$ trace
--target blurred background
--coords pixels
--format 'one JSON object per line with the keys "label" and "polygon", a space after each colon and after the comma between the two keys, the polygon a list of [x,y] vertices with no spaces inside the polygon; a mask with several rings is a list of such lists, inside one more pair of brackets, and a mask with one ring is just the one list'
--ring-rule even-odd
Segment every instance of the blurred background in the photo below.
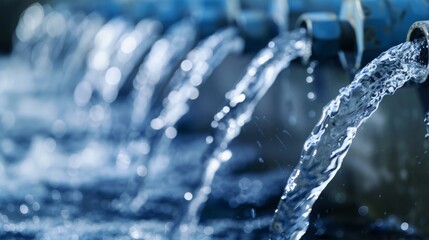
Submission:
{"label": "blurred background", "polygon": [[[171,239],[166,232],[173,227],[189,200],[189,194],[201,169],[200,162],[206,146],[206,137],[212,133],[211,123],[215,115],[226,103],[225,94],[234,88],[259,50],[280,32],[295,28],[300,15],[308,12],[323,11],[341,15],[343,1],[323,0],[245,1],[126,0],[92,1],[22,1],[2,0],[0,6],[0,120],[1,127],[0,158],[0,239]],[[338,55],[339,50],[321,46],[318,51],[335,52],[333,56],[313,56],[307,61],[298,58],[278,78],[259,103],[251,120],[231,144],[232,158],[223,165],[214,179],[212,191],[201,217],[198,239],[267,239],[268,227],[290,173],[298,163],[303,144],[320,117],[323,107],[351,82],[354,76]],[[311,214],[310,228],[304,239],[429,239],[427,205],[429,194],[426,183],[429,176],[428,144],[425,139],[424,108],[417,86],[405,86],[393,96],[386,97],[372,117],[361,126],[341,169],[317,202]],[[228,26],[235,26],[244,46],[244,51],[230,51],[212,70],[189,103],[189,111],[177,122],[173,139],[167,151],[171,159],[163,173],[145,182],[148,200],[141,210],[131,213],[123,209],[131,203],[126,189],[136,172],[133,157],[146,154],[149,143],[136,141],[132,136],[142,134],[151,122],[141,120],[144,126],[132,125],[139,72],[164,81],[164,89],[182,67],[188,52],[215,32]],[[384,19],[383,11],[374,11],[379,7],[393,16],[401,10],[405,18],[401,31],[383,31],[376,21],[363,21],[363,24],[376,25],[374,38],[384,43],[392,32],[396,34],[399,42],[382,44],[362,61],[360,68],[389,46],[405,41],[410,21],[419,20],[411,16],[425,15],[416,6],[428,6],[422,1],[354,1],[344,1],[361,6],[366,19]],[[122,84],[112,99],[103,95],[104,88],[97,79],[113,75],[118,68]],[[120,57],[118,52],[128,35],[134,38],[130,57]],[[159,61],[146,67],[159,66],[161,73],[143,69],[151,54],[157,54]],[[153,98],[153,109],[161,108],[164,91],[160,86]],[[174,43],[164,53],[151,51],[167,41]],[[194,28],[176,26],[186,18],[195,19]],[[88,84],[94,100],[86,100]],[[137,169],[137,175],[145,177],[147,170]],[[172,59],[168,65],[162,65],[162,57]],[[182,33],[173,41],[174,29]],[[231,37],[222,44],[237,40]],[[100,67],[107,58],[107,67]],[[365,27],[364,36],[371,35]],[[121,151],[132,152],[121,156]]]}

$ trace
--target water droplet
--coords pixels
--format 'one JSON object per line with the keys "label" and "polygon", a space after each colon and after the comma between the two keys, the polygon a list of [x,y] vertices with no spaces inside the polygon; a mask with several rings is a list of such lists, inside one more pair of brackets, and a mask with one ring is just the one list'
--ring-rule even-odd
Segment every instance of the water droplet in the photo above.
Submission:
{"label": "water droplet", "polygon": [[187,59],[183,61],[182,62],[180,66],[182,70],[182,71],[187,72],[191,70],[193,66],[193,63],[189,60]]}
{"label": "water droplet", "polygon": [[128,54],[132,52],[136,49],[137,45],[137,42],[134,36],[129,36],[125,38],[121,45],[121,51],[126,54]]}
{"label": "water droplet", "polygon": [[152,120],[150,124],[151,128],[155,130],[159,130],[164,127],[164,122],[163,120],[159,118],[156,118]]}
{"label": "water droplet", "polygon": [[193,198],[193,194],[189,192],[186,192],[184,195],[184,199],[188,201],[191,201]]}
{"label": "water droplet", "polygon": [[168,127],[165,132],[165,135],[168,137],[166,138],[173,139],[177,136],[177,132],[176,128],[172,127]]}
{"label": "water droplet", "polygon": [[120,84],[119,83],[121,79],[121,70],[118,68],[116,67],[112,67],[108,69],[105,74],[105,80],[107,84],[114,86],[118,84]]}
{"label": "water droplet", "polygon": [[230,160],[232,156],[232,152],[230,150],[227,150],[223,151],[221,154],[220,152],[219,159],[222,161],[226,161]]}
{"label": "water droplet", "polygon": [[52,190],[51,192],[51,196],[54,201],[60,201],[61,199],[61,193],[57,190]]}
{"label": "water droplet", "polygon": [[207,136],[205,140],[207,144],[211,144],[213,141],[213,137],[211,136]]}
{"label": "water droplet", "polygon": [[34,202],[32,205],[32,209],[35,211],[39,211],[40,209],[40,204],[38,202]]}
{"label": "water droplet", "polygon": [[366,206],[361,206],[360,208],[359,206],[358,213],[362,216],[366,216],[368,214],[369,210],[370,209]]}
{"label": "water droplet", "polygon": [[407,231],[409,227],[409,224],[406,222],[403,222],[400,227],[402,229],[400,230]]}
{"label": "water droplet", "polygon": [[138,175],[138,176],[143,177],[145,177],[147,174],[147,168],[145,166],[141,165],[137,167],[136,171]]}
{"label": "water droplet", "polygon": [[307,97],[308,99],[313,101],[314,100],[316,99],[316,96],[314,92],[309,92],[307,95]]}
{"label": "water droplet", "polygon": [[89,66],[94,69],[100,71],[104,70],[109,66],[110,60],[108,53],[105,51],[97,51],[99,52],[95,52],[91,53],[90,58]]}
{"label": "water droplet", "polygon": [[19,208],[20,212],[25,215],[29,213],[29,209],[27,205],[23,204],[21,204]]}

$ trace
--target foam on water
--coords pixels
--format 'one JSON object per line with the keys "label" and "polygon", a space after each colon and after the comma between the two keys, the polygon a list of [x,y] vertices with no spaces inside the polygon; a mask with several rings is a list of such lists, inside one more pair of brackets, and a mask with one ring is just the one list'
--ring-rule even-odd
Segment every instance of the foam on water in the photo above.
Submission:
{"label": "foam on water", "polygon": [[232,154],[228,147],[229,143],[238,136],[243,126],[250,120],[255,108],[257,104],[271,86],[279,73],[289,65],[291,61],[298,57],[309,54],[309,43],[305,36],[305,30],[301,29],[288,33],[284,33],[272,40],[265,49],[261,50],[248,67],[242,79],[234,89],[226,94],[228,104],[222,108],[222,110],[216,114],[212,123],[214,134],[207,138],[208,149],[204,155],[202,160],[205,166],[205,170],[200,179],[199,185],[193,193],[194,197],[190,204],[187,212],[179,228],[182,239],[189,239],[189,237],[194,231],[198,223],[201,211],[210,194],[213,178],[223,162],[227,161],[231,158]]}
{"label": "foam on water", "polygon": [[288,182],[272,221],[270,232],[271,239],[300,239],[305,233],[309,225],[309,216],[313,205],[323,190],[335,175],[341,166],[343,160],[350,147],[359,126],[377,110],[379,104],[385,95],[391,95],[408,81],[422,78],[426,72],[426,68],[417,61],[422,42],[406,42],[390,49],[371,62],[357,74],[350,85],[340,90],[340,94],[325,107],[320,120],[305,143],[299,163],[289,178]]}

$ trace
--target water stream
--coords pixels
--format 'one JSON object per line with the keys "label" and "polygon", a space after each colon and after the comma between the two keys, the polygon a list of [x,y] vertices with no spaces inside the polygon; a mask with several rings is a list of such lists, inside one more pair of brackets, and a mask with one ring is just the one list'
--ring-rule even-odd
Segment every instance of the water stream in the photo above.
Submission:
{"label": "water stream", "polygon": [[325,107],[320,120],[305,143],[299,163],[289,178],[288,182],[272,221],[270,232],[270,239],[300,239],[305,233],[309,225],[309,216],[313,205],[323,190],[335,175],[341,166],[342,162],[348,151],[360,125],[375,112],[384,96],[393,94],[408,81],[422,78],[426,72],[425,67],[418,62],[422,42],[407,42],[389,49],[371,62],[357,74],[350,85],[340,90],[340,94]]}
{"label": "water stream", "polygon": [[[169,159],[167,155],[171,140],[175,138],[177,134],[175,127],[177,122],[189,109],[189,101],[197,98],[199,94],[198,87],[205,82],[213,71],[229,54],[243,51],[243,42],[235,28],[228,28],[219,31],[210,36],[189,52],[186,58],[181,62],[180,67],[175,73],[165,90],[168,94],[164,100],[164,106],[159,115],[150,121],[151,127],[146,130],[145,135],[149,144],[150,153],[147,157],[147,176],[145,176],[145,181],[153,180],[162,171],[169,166]],[[146,200],[147,196],[145,189],[141,189],[138,195],[132,203],[133,209],[139,209]]]}
{"label": "water stream", "polygon": [[247,69],[243,77],[234,89],[226,94],[228,104],[222,108],[222,110],[215,115],[214,120],[211,125],[215,134],[206,138],[208,148],[204,155],[202,160],[205,166],[200,182],[197,188],[192,194],[193,198],[181,223],[179,229],[181,235],[181,239],[188,239],[195,230],[198,224],[200,213],[211,191],[211,187],[214,176],[223,162],[227,161],[232,157],[232,153],[228,148],[229,143],[238,136],[244,124],[250,121],[252,115],[257,104],[271,86],[281,71],[289,66],[290,62],[296,58],[309,54],[310,45],[305,36],[305,30],[301,29],[288,33],[284,33],[272,40],[267,47],[259,52]]}
{"label": "water stream", "polygon": [[[198,98],[199,94],[198,88],[206,81],[213,71],[230,53],[240,53],[243,49],[244,45],[243,41],[238,35],[238,31],[234,28],[228,28],[219,31],[204,40],[188,54],[186,59],[182,61],[180,68],[177,70],[166,89],[168,93],[163,102],[164,107],[158,116],[154,118],[150,121],[151,128],[148,129],[153,133],[146,132],[146,136],[150,139],[150,149],[160,154],[165,154],[169,147],[171,140],[175,138],[177,131],[175,127],[176,123],[189,111],[189,101]],[[149,166],[149,173],[153,172]]]}
{"label": "water stream", "polygon": [[[2,103],[9,108],[0,111],[3,134],[0,142],[0,239],[264,239],[268,237],[272,209],[285,183],[284,169],[270,169],[251,147],[240,144],[229,146],[252,116],[257,104],[273,84],[279,73],[295,59],[310,54],[310,44],[303,29],[279,35],[255,56],[236,88],[226,94],[227,104],[215,115],[211,125],[213,131],[211,136],[177,134],[176,124],[190,109],[190,101],[200,97],[199,88],[228,55],[242,52],[244,43],[236,28],[230,27],[220,30],[202,41],[191,51],[197,38],[195,23],[186,19],[171,26],[160,39],[161,27],[159,22],[147,18],[136,25],[121,18],[115,18],[105,23],[102,17],[94,13],[87,15],[36,3],[25,11],[16,30],[15,48],[11,60],[26,68],[27,74],[22,74],[19,67],[7,72],[0,68],[0,78],[5,75],[10,83],[2,91]],[[408,81],[425,75],[425,68],[416,62],[420,43],[405,43],[391,49],[365,67],[350,85],[340,91],[340,95],[324,108],[322,117],[305,144],[299,164],[290,177],[271,224],[270,239],[301,239],[309,225],[308,217],[317,198],[339,169],[359,126],[374,112],[385,95],[391,95]],[[131,99],[118,98],[121,88],[132,82]],[[108,130],[117,122],[122,135],[101,131],[101,124]],[[334,221],[334,227],[320,218],[321,224],[330,231],[340,224]],[[429,112],[424,117],[429,139]],[[309,100],[316,100],[315,91],[307,94]],[[201,218],[201,213],[210,195],[210,202]],[[394,225],[403,227],[404,222],[398,220]],[[307,76],[307,83],[313,83],[313,76]],[[307,71],[310,75],[315,69],[313,64]],[[413,233],[412,222],[405,226]]]}
{"label": "water stream", "polygon": [[[132,196],[139,187],[142,177],[146,176],[147,168],[148,154],[151,153],[149,142],[144,134],[146,129],[149,127],[147,123],[152,113],[159,92],[169,79],[170,75],[178,64],[184,59],[186,55],[195,44],[197,33],[193,22],[189,20],[182,20],[169,28],[163,37],[155,42],[140,68],[134,80],[135,96],[131,112],[129,134],[119,148],[117,159],[127,156],[127,158],[133,159],[132,164],[136,165],[137,176],[132,176],[127,191],[129,196]],[[144,202],[138,193],[130,207],[132,212],[136,212]]]}
{"label": "water stream", "polygon": [[424,118],[425,128],[426,126],[426,132],[425,137],[428,141],[429,139],[429,112],[426,112]]}
{"label": "water stream", "polygon": [[195,43],[196,37],[196,32],[194,24],[188,20],[182,20],[171,27],[166,33],[164,37],[155,42],[139,71],[134,81],[134,88],[137,89],[131,116],[131,127],[135,130],[140,130],[144,129],[148,120],[151,109],[157,96],[156,93],[166,82],[169,76],[174,69],[185,56],[188,51],[192,48]]}

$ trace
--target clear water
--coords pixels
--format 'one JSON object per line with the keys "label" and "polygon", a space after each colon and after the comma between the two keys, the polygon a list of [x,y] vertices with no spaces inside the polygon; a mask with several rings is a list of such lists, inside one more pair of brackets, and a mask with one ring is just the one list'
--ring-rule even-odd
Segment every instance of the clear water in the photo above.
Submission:
{"label": "clear water", "polygon": [[119,149],[116,157],[118,161],[123,158],[131,159],[130,169],[135,169],[137,174],[133,174],[129,183],[126,188],[127,195],[132,199],[130,204],[129,198],[118,206],[122,211],[126,211],[137,212],[143,203],[141,195],[138,191],[142,181],[142,177],[145,177],[147,173],[147,163],[150,158],[149,153],[151,153],[150,142],[144,134],[140,136],[140,132],[145,133],[150,126],[147,124],[157,103],[156,99],[171,75],[175,68],[185,57],[195,43],[197,35],[195,27],[193,22],[189,20],[182,20],[169,28],[163,37],[158,40],[152,45],[151,49],[141,65],[133,82],[134,86],[133,94],[135,94],[133,104],[131,108],[130,124],[128,134],[123,140]]}
{"label": "clear water", "polygon": [[131,126],[136,130],[144,130],[150,116],[149,116],[151,109],[155,103],[157,93],[167,81],[170,75],[178,64],[186,55],[194,45],[196,40],[196,30],[192,21],[186,20],[182,20],[171,27],[162,38],[155,42],[140,69],[134,81],[134,87],[136,91],[133,108],[131,116]]}
{"label": "clear water", "polygon": [[114,18],[105,24],[97,33],[94,37],[94,41],[86,59],[86,70],[82,78],[79,82],[74,91],[74,101],[77,106],[81,108],[79,112],[82,126],[86,126],[90,132],[99,133],[102,131],[108,131],[109,126],[106,126],[105,123],[108,125],[109,108],[107,102],[103,101],[101,93],[104,85],[109,84],[107,80],[115,81],[119,73],[113,74],[110,67],[117,49],[119,49],[118,43],[120,39],[130,34],[132,28],[129,22],[121,18]]}
{"label": "clear water", "polygon": [[[169,160],[167,155],[171,140],[175,138],[177,134],[175,127],[178,120],[188,111],[189,105],[189,101],[197,98],[199,94],[198,87],[205,82],[212,72],[229,54],[242,52],[243,46],[243,41],[238,35],[237,29],[232,28],[228,28],[219,31],[210,36],[195,47],[180,64],[180,68],[176,71],[165,91],[169,92],[163,102],[164,106],[159,115],[150,121],[151,128],[152,132],[147,131],[145,136],[148,140],[150,152],[147,157],[146,169],[148,173],[145,177],[145,182],[157,179],[161,171],[164,171],[169,165]],[[146,197],[145,189],[143,187],[141,191],[132,203],[134,209],[139,209],[145,201]]]}
{"label": "clear water", "polygon": [[426,132],[425,137],[428,141],[429,139],[429,112],[426,112],[424,117],[424,121],[426,128]]}
{"label": "clear water", "polygon": [[61,81],[59,81],[62,86],[67,89],[75,89],[78,82],[83,76],[87,68],[86,61],[82,60],[87,58],[88,53],[93,46],[95,35],[99,32],[102,27],[104,23],[104,19],[100,16],[95,13],[91,13],[83,18],[83,19],[77,28],[69,28],[69,31],[76,32],[75,43],[74,49],[70,52],[68,56],[65,56],[62,73],[60,77]]}
{"label": "clear water", "polygon": [[270,239],[300,239],[305,233],[309,225],[309,216],[313,205],[323,190],[335,175],[341,166],[343,160],[350,147],[359,126],[375,112],[384,96],[393,94],[408,81],[422,78],[426,72],[426,68],[417,61],[422,42],[408,42],[392,48],[380,55],[359,72],[350,85],[340,90],[340,94],[325,107],[320,120],[305,143],[299,163],[289,178],[288,182],[272,221],[270,232]]}
{"label": "clear water", "polygon": [[213,179],[220,166],[231,158],[232,154],[228,147],[229,143],[240,134],[241,127],[249,121],[257,104],[271,86],[278,75],[282,70],[289,66],[290,62],[296,58],[309,54],[309,43],[306,38],[305,30],[301,29],[288,33],[284,33],[272,40],[265,49],[261,50],[248,67],[243,77],[234,89],[226,94],[228,104],[222,108],[222,110],[215,115],[212,125],[214,132],[212,136],[207,137],[208,149],[204,155],[202,160],[205,166],[205,169],[200,179],[199,186],[193,193],[193,198],[179,228],[181,239],[188,239],[195,230],[198,223],[200,214],[210,192]]}
{"label": "clear water", "polygon": [[[111,132],[113,122],[111,104],[116,100],[121,89],[126,81],[130,81],[134,69],[139,66],[143,58],[160,34],[161,26],[159,22],[151,20],[142,20],[132,29],[106,26],[97,33],[94,44],[96,51],[92,50],[89,55],[87,68],[90,70],[85,74],[83,79],[76,88],[74,95],[75,103],[79,106],[88,108],[87,113],[86,121],[90,123],[89,128],[95,130],[100,129],[105,133]],[[109,40],[109,35],[112,39],[109,45],[104,43]],[[102,40],[97,43],[97,36]],[[99,48],[102,42],[105,46]],[[117,21],[122,19],[116,19]]]}
{"label": "clear water", "polygon": [[238,31],[234,28],[229,28],[219,31],[204,40],[188,54],[186,59],[182,61],[179,70],[177,70],[167,88],[168,94],[163,103],[164,106],[160,114],[150,121],[151,128],[157,131],[162,135],[167,134],[171,139],[176,131],[174,127],[181,117],[185,115],[189,109],[189,101],[198,98],[199,94],[198,87],[202,85],[222,61],[231,53],[240,53],[243,49],[243,41],[238,35]]}
{"label": "clear water", "polygon": [[104,80],[101,85],[100,94],[103,100],[109,103],[114,102],[117,98],[120,89],[128,79],[136,66],[139,66],[146,53],[159,37],[161,30],[161,23],[153,20],[141,20],[130,33],[123,36],[118,42],[116,46],[116,51],[112,57],[111,63],[109,67],[105,72]]}
{"label": "clear water", "polygon": [[[175,128],[176,123],[188,112],[190,100],[195,100],[199,95],[199,86],[203,84],[218,65],[231,53],[240,53],[243,49],[243,41],[238,35],[238,31],[234,28],[228,28],[219,31],[210,36],[202,42],[188,54],[186,59],[181,62],[181,65],[174,75],[169,85],[165,90],[169,92],[163,102],[164,106],[159,115],[150,121],[151,129],[155,130],[153,134],[149,133],[147,135],[150,139],[150,148],[158,154],[163,154],[168,149],[170,141],[178,134]],[[151,173],[151,169],[149,166],[149,173]]]}
{"label": "clear water", "polygon": [[[85,75],[95,96],[88,104],[92,107],[102,102],[109,104],[114,100],[130,69],[140,61],[137,56],[142,54],[158,36],[145,31],[156,28],[154,21],[146,20],[135,26],[129,25],[111,46],[107,65],[102,53],[94,62],[94,43],[107,44],[113,33],[105,29],[113,23],[106,23],[98,14],[83,15],[36,4],[24,14],[17,31],[18,37],[14,55],[20,65],[19,57],[29,60],[29,68],[42,64],[49,67],[31,69],[12,68],[9,75],[7,69],[0,69],[0,76],[12,81],[1,81],[1,102],[12,109],[1,108],[2,136],[0,143],[0,239],[168,239],[179,236],[176,224],[192,199],[201,199],[201,195],[195,196],[194,182],[201,182],[201,169],[207,166],[207,162],[199,161],[207,145],[202,136],[176,136],[164,154],[172,160],[163,173],[134,166],[129,157],[121,153],[116,157],[119,144],[127,141],[109,136],[101,138],[94,134],[81,135],[77,132],[86,126],[78,116],[68,115],[70,106],[85,98],[85,90],[75,97],[71,91]],[[272,209],[267,207],[277,203],[277,195],[285,184],[284,171],[279,169],[264,173],[248,171],[248,167],[258,162],[255,150],[247,146],[231,144],[223,149],[215,166],[209,168],[204,183],[214,182],[200,192],[211,195],[200,225],[182,225],[182,230],[191,229],[180,237],[184,238],[192,232],[192,239],[267,239]],[[135,127],[153,130],[149,121],[159,117],[167,124],[156,133],[171,137],[175,135],[174,124],[187,109],[187,102],[199,95],[193,89],[203,82],[217,64],[229,53],[241,51],[240,40],[233,29],[225,29],[212,36],[211,40],[203,41],[181,61],[189,49],[164,69],[154,68],[160,75],[152,75],[161,82],[169,80],[169,76],[160,76],[166,68],[169,75],[179,66],[167,91],[172,88],[180,92],[188,92],[177,101],[167,98],[164,102],[165,111],[156,111],[157,115],[146,114],[144,121],[148,122]],[[258,100],[268,88],[282,67],[286,67],[292,55],[285,56],[290,50],[282,40],[290,39],[302,53],[307,52],[293,32],[292,36],[276,39],[259,56],[248,70],[247,79],[240,90],[235,91],[235,109],[232,105],[234,94],[230,93],[228,108],[237,115],[225,114],[213,122],[229,127],[226,120],[229,116],[232,124],[238,125],[246,122]],[[144,187],[154,200],[143,206],[145,215],[130,215],[119,210],[118,205],[129,207],[125,186],[129,186],[129,178],[137,173],[141,177],[152,172],[153,181]],[[403,221],[378,221],[372,224],[383,233],[389,228],[402,230]],[[327,233],[341,229],[341,223],[318,220],[316,232],[323,231]],[[140,157],[148,153],[150,147],[129,143],[139,150],[128,152]],[[127,102],[123,105],[110,105],[112,112],[121,112],[123,107],[130,108],[132,104]],[[230,144],[223,138],[212,136],[204,139],[208,142]],[[31,116],[23,121],[21,113],[37,113],[43,117],[37,118]],[[59,20],[57,26],[47,26],[46,17]],[[157,59],[153,56],[153,67],[163,60],[161,56]],[[161,149],[164,142],[154,143],[152,148]],[[99,108],[92,111],[92,117],[99,118]],[[129,116],[125,113],[118,121],[128,126],[124,118]],[[214,49],[211,56],[202,46],[207,46]],[[100,33],[106,42],[94,41]],[[189,36],[187,30],[178,38],[185,39]],[[198,224],[199,212],[192,222]],[[180,42],[185,48],[193,44]],[[268,77],[268,82],[255,80]],[[115,67],[120,70],[120,74],[115,70],[107,71]],[[201,80],[192,77],[197,75],[203,76]],[[241,95],[247,98],[240,103]],[[216,128],[220,134],[227,132]],[[150,105],[148,114],[154,109]],[[155,84],[155,90],[162,84]],[[122,31],[121,27],[112,31]],[[153,38],[145,39],[148,34]]]}

